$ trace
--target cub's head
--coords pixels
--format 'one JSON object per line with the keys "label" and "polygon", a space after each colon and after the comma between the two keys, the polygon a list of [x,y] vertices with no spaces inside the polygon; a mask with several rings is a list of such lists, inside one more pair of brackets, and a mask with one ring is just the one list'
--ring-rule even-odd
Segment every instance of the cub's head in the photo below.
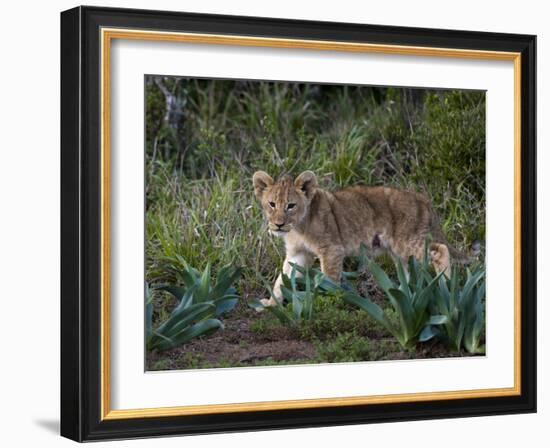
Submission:
{"label": "cub's head", "polygon": [[275,181],[265,171],[257,171],[253,176],[253,183],[256,196],[262,206],[268,225],[269,229],[272,234],[281,236],[288,232],[299,224],[308,213],[311,200],[315,192],[317,185],[315,174],[310,171],[306,171],[301,174],[295,179],[290,176],[284,176]]}

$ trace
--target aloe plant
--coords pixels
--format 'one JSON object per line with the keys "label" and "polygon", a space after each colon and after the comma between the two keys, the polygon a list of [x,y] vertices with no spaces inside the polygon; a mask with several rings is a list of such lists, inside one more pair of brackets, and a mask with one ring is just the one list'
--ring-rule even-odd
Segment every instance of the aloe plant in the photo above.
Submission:
{"label": "aloe plant", "polygon": [[454,350],[459,351],[463,348],[470,353],[482,353],[486,350],[480,343],[485,323],[484,301],[485,297],[485,271],[482,265],[478,265],[473,270],[467,269],[465,281],[461,284],[458,266],[452,268],[450,278],[441,277],[436,292],[437,297],[432,306],[433,311],[447,317],[445,324],[433,330]]}
{"label": "aloe plant", "polygon": [[[225,266],[219,271],[216,284],[212,284],[210,263],[201,274],[194,268],[186,266],[182,274],[184,281],[184,286],[168,285],[146,286],[146,345],[148,350],[166,350],[186,343],[199,336],[209,334],[223,327],[222,323],[217,317],[233,309],[237,303],[239,298],[235,289],[231,286],[240,275],[242,269],[230,266]],[[178,304],[167,319],[156,328],[153,328],[152,319],[153,308],[152,304],[151,289],[169,292],[178,300]]]}
{"label": "aloe plant", "polygon": [[430,270],[426,258],[421,263],[413,257],[409,257],[407,270],[399,257],[395,259],[398,281],[394,282],[375,261],[369,261],[367,265],[374,278],[385,294],[398,317],[398,323],[393,322],[380,307],[367,297],[363,297],[354,291],[348,291],[342,296],[345,301],[364,310],[395,337],[404,348],[412,348],[418,342],[424,342],[434,337],[437,333],[434,329],[445,323],[448,318],[444,315],[430,313],[430,305],[433,301],[438,282],[443,273],[433,276]]}

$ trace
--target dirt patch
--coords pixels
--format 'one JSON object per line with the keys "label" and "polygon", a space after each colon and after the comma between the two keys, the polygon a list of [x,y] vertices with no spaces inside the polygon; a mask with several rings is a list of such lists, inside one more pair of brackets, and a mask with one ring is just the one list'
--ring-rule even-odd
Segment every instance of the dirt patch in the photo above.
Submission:
{"label": "dirt patch", "polygon": [[[316,352],[314,344],[309,341],[301,340],[297,331],[290,328],[278,325],[272,325],[272,321],[254,311],[240,306],[224,320],[224,329],[208,337],[199,338],[183,346],[159,353],[149,353],[147,359],[147,370],[158,370],[192,368],[203,368],[258,365],[267,362],[278,364],[293,361],[301,363],[314,359]],[[257,325],[258,321],[265,322],[265,326]]]}

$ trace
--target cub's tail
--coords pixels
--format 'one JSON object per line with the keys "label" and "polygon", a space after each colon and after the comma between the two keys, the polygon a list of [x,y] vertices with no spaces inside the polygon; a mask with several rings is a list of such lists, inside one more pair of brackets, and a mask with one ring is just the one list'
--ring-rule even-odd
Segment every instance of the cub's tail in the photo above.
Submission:
{"label": "cub's tail", "polygon": [[470,246],[468,253],[461,252],[453,246],[446,240],[441,242],[446,245],[448,249],[452,259],[455,263],[462,264],[469,264],[473,262],[478,261],[481,250],[481,242],[478,240],[474,240]]}

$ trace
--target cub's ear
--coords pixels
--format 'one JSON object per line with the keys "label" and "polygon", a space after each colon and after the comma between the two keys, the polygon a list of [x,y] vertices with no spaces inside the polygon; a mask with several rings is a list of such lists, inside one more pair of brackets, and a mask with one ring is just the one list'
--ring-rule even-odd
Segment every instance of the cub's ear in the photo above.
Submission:
{"label": "cub's ear", "polygon": [[274,182],[273,178],[269,176],[266,172],[262,171],[256,171],[253,176],[253,182],[255,194],[259,200],[262,196],[265,189],[273,184]]}
{"label": "cub's ear", "polygon": [[294,183],[296,188],[300,189],[302,191],[306,194],[306,197],[311,198],[317,186],[317,180],[315,174],[311,171],[305,171],[296,178]]}

